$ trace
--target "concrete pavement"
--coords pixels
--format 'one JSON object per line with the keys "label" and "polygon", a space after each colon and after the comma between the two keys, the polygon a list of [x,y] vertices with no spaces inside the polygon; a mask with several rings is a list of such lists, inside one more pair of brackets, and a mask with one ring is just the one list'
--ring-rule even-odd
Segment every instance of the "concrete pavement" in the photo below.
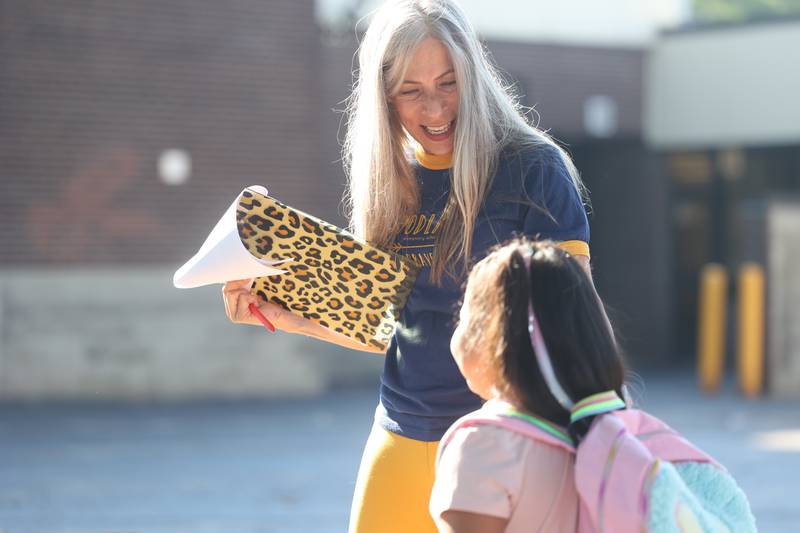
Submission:
{"label": "concrete pavement", "polygon": [[[349,505],[362,446],[370,426],[377,395],[374,388],[332,392],[314,399],[294,401],[199,403],[176,405],[0,405],[0,532],[4,533],[265,532],[345,532]],[[699,395],[689,374],[651,376],[634,384],[633,393],[645,407],[660,416],[726,465],[749,495],[762,532],[800,531],[800,402],[746,401],[730,391],[710,398]]]}

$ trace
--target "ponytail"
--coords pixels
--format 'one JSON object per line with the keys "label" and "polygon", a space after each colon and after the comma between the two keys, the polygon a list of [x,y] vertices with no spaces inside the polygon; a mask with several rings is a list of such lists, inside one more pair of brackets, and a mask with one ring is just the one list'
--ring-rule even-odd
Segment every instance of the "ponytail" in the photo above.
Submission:
{"label": "ponytail", "polygon": [[470,323],[476,327],[466,328],[462,341],[467,350],[489,350],[496,371],[499,390],[526,411],[568,429],[576,444],[585,437],[598,411],[584,410],[579,417],[572,416],[575,409],[594,405],[590,400],[599,394],[611,393],[614,408],[624,408],[623,395],[624,367],[619,349],[603,308],[589,277],[578,262],[568,253],[549,240],[536,242],[521,237],[497,248],[473,268],[468,281],[469,289]]}
{"label": "ponytail", "polygon": [[549,241],[533,242],[522,238],[513,243],[503,283],[506,303],[506,340],[502,356],[504,377],[510,389],[526,409],[567,428],[575,443],[579,443],[589,431],[595,416],[612,410],[626,408],[623,399],[624,364],[601,303],[588,276],[570,254]]}

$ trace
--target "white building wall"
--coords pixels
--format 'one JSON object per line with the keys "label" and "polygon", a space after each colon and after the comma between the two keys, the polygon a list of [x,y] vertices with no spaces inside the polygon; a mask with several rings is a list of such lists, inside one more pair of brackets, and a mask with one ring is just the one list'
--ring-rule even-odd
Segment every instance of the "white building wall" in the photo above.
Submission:
{"label": "white building wall", "polygon": [[750,145],[790,144],[800,142],[800,21],[795,21],[666,35],[653,46],[645,77],[645,130],[647,139],[657,149],[671,149]]}
{"label": "white building wall", "polygon": [[370,353],[349,350],[303,336],[269,332],[260,327],[232,324],[225,318],[219,284],[185,291],[172,288],[172,269],[139,267],[130,269],[98,268],[0,270],[0,401],[183,401],[201,399],[312,396],[334,387],[372,383],[377,388],[384,357]]}

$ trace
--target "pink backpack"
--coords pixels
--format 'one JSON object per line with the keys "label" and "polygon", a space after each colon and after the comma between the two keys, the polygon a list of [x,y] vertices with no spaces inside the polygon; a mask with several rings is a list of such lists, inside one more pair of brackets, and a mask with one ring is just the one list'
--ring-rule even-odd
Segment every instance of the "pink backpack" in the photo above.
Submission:
{"label": "pink backpack", "polygon": [[498,426],[545,444],[558,447],[575,454],[575,483],[580,498],[578,528],[579,533],[704,532],[756,532],[755,522],[745,495],[723,467],[660,420],[640,410],[624,409],[597,415],[590,429],[576,450],[571,438],[564,429],[544,420],[514,411],[493,413],[480,410],[463,417],[450,428],[441,441],[440,453],[459,429],[483,425]]}

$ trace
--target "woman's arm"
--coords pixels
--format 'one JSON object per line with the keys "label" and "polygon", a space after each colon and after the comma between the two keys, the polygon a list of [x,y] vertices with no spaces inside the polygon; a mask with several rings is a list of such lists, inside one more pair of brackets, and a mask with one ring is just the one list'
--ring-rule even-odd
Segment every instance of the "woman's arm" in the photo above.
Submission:
{"label": "woman's arm", "polygon": [[440,533],[502,533],[506,530],[507,519],[486,515],[469,512],[452,510],[448,510],[443,513],[437,522],[438,528]]}
{"label": "woman's arm", "polygon": [[348,348],[356,350],[383,354],[384,351],[363,345],[344,335],[324,327],[316,323],[287,311],[278,305],[266,302],[258,296],[251,293],[250,288],[252,279],[229,281],[223,285],[222,293],[227,317],[234,323],[256,325],[261,325],[257,318],[250,312],[249,307],[250,303],[256,304],[261,312],[276,328],[289,333],[301,334]]}

